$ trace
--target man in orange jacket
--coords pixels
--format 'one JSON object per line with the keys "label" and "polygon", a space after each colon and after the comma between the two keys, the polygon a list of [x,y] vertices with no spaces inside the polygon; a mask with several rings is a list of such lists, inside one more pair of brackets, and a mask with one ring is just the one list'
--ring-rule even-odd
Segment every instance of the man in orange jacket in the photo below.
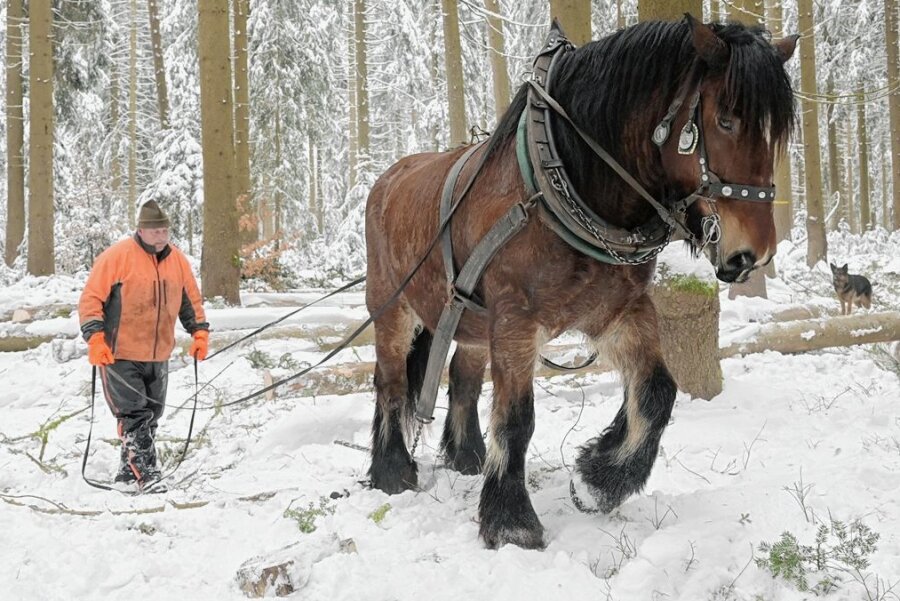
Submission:
{"label": "man in orange jacket", "polygon": [[118,435],[122,442],[121,460],[116,482],[135,483],[141,488],[161,478],[154,442],[158,421],[164,411],[169,358],[174,347],[175,317],[194,338],[189,353],[201,361],[207,356],[209,329],[197,284],[188,261],[182,252],[169,244],[169,219],[156,202],[151,200],[142,205],[139,213],[138,228],[134,236],[114,244],[96,259],[80,299],[78,308],[82,333],[89,345],[89,363],[99,367],[105,398],[117,422]]}

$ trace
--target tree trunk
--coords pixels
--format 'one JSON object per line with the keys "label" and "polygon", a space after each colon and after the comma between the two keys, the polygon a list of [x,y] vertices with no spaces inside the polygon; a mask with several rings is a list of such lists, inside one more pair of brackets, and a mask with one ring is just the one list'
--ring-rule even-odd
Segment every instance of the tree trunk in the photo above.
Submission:
{"label": "tree trunk", "polygon": [[308,209],[310,213],[316,220],[316,230],[319,235],[323,234],[320,205],[321,201],[319,193],[318,149],[314,142],[311,133],[308,137],[308,161],[309,183],[309,196]]}
{"label": "tree trunk", "polygon": [[[836,120],[834,114],[836,109],[833,100],[835,96],[833,78],[829,75],[827,87],[827,97],[829,102],[825,105],[828,141],[828,194],[827,198],[839,204],[838,208],[831,213],[832,215],[828,223],[829,230],[835,231],[841,218],[847,219],[847,199],[843,196],[839,166],[841,161],[839,149]],[[831,210],[826,206],[822,208],[826,214]]]}
{"label": "tree trunk", "polygon": [[5,261],[10,267],[17,257],[19,247],[24,239],[25,223],[25,189],[23,100],[22,51],[22,31],[24,14],[22,0],[9,0],[7,9],[6,32],[6,114],[7,136],[6,144],[7,156],[7,215],[5,243]]}
{"label": "tree trunk", "polygon": [[[779,149],[776,159],[775,170],[775,181],[777,196],[774,202],[774,211],[777,242],[791,238],[791,231],[793,224],[793,198],[790,147],[787,143],[784,148]],[[774,38],[778,39],[783,36],[783,13],[780,0],[767,0],[767,9],[768,28],[772,33]]]}
{"label": "tree trunk", "polygon": [[355,41],[355,17],[352,7],[349,12],[348,56],[347,85],[349,108],[349,122],[348,133],[349,137],[348,148],[348,189],[355,188],[357,181],[357,155],[358,135],[357,131],[358,119],[357,113],[356,90]]}
{"label": "tree trunk", "polygon": [[110,170],[111,206],[104,207],[104,216],[108,219],[112,217],[111,210],[119,196],[121,187],[120,143],[119,126],[120,115],[119,110],[119,103],[121,88],[119,66],[115,59],[112,59],[110,82],[110,125],[111,147]]}
{"label": "tree trunk", "polygon": [[233,128],[233,105],[231,95],[232,76],[231,72],[228,0],[199,0],[199,52],[202,150],[204,179],[203,240],[201,268],[203,295],[208,299],[220,296],[230,305],[240,304],[239,287],[238,217],[236,208],[235,163]]}
{"label": "tree trunk", "polygon": [[137,194],[137,54],[138,50],[137,43],[137,0],[131,0],[130,38],[129,49],[129,104],[128,108],[129,116],[129,139],[128,182],[129,191],[128,202],[128,226],[135,226],[135,217]]}
{"label": "tree trunk", "polygon": [[441,0],[445,56],[445,66],[447,85],[447,95],[449,114],[450,139],[449,144],[451,148],[464,144],[468,141],[462,61],[457,0]]}
{"label": "tree trunk", "polygon": [[889,194],[889,187],[888,174],[891,167],[886,159],[888,146],[886,143],[882,145],[882,162],[881,166],[882,184],[882,222],[883,226],[887,231],[891,231],[891,218],[890,214],[891,202],[891,197]]}
{"label": "tree trunk", "polygon": [[886,225],[888,230],[900,230],[900,173],[900,60],[898,46],[898,25],[897,6],[895,0],[884,0],[887,66],[889,97],[889,103],[891,151],[891,177],[889,178],[892,183],[892,223]]}
{"label": "tree trunk", "polygon": [[55,273],[54,254],[54,205],[53,172],[54,117],[53,96],[53,20],[50,0],[31,1],[29,8],[29,23],[30,27],[29,48],[30,59],[29,70],[30,115],[29,128],[29,157],[28,248],[27,271],[33,275],[49,275]]}
{"label": "tree trunk", "polygon": [[722,391],[722,374],[718,358],[718,325],[720,311],[717,286],[715,282],[705,283],[700,292],[696,286],[682,287],[663,276],[650,292],[657,311],[662,354],[665,362],[677,384],[679,389],[697,398],[711,399]]}
{"label": "tree trunk", "polygon": [[[280,239],[282,235],[281,228],[282,192],[280,182],[277,178],[274,183],[272,198],[272,204],[270,214],[270,225],[271,237],[275,239],[276,247],[280,246]],[[280,166],[282,163],[282,129],[280,103],[276,105],[275,122],[275,131],[274,135],[275,139],[275,164]]]}
{"label": "tree trunk", "polygon": [[801,91],[804,96],[801,100],[802,123],[804,143],[804,155],[806,182],[807,228],[808,235],[807,264],[811,268],[820,261],[827,259],[827,248],[822,197],[822,176],[818,142],[819,136],[817,105],[813,98],[817,95],[816,78],[816,61],[813,10],[812,0],[798,0],[799,30],[808,33],[800,44],[801,56]]}
{"label": "tree trunk", "polygon": [[771,350],[787,354],[804,352],[832,347],[840,347],[860,344],[892,342],[900,339],[900,313],[896,312],[839,316],[784,323],[765,324],[752,340],[736,342],[719,350],[721,357],[760,352]]}
{"label": "tree trunk", "polygon": [[[622,29],[626,27],[626,21],[624,13],[622,9],[622,4],[623,0],[616,0],[616,25],[617,29]],[[715,0],[712,1],[715,2]]]}
{"label": "tree trunk", "polygon": [[710,0],[710,23],[717,23],[721,22],[723,13],[721,5],[720,0]]}
{"label": "tree trunk", "polygon": [[854,139],[853,134],[852,121],[848,119],[845,126],[846,146],[845,174],[844,195],[846,199],[845,206],[845,212],[850,230],[854,234],[859,233],[857,214],[857,204],[855,200],[854,187],[853,160],[854,153],[853,142]]}
{"label": "tree trunk", "polygon": [[357,123],[356,127],[357,139],[357,160],[368,158],[370,149],[369,135],[370,131],[368,97],[366,26],[365,19],[365,0],[354,0],[355,62],[355,87]]}
{"label": "tree trunk", "polygon": [[703,9],[703,4],[702,0],[638,0],[638,18],[639,22],[654,20],[679,21],[683,18],[684,13],[689,13],[698,19],[702,19]]}
{"label": "tree trunk", "polygon": [[236,170],[235,175],[237,200],[240,207],[241,237],[241,244],[250,244],[257,241],[259,236],[259,227],[255,202],[251,194],[250,151],[249,135],[250,121],[250,105],[248,63],[248,39],[247,24],[250,13],[250,0],[234,0],[233,6],[234,60],[234,114]]}
{"label": "tree trunk", "polygon": [[859,153],[859,196],[860,230],[864,232],[870,230],[874,225],[874,220],[872,215],[870,199],[870,178],[869,167],[868,132],[864,99],[864,92],[861,86],[857,96],[857,124]]}
{"label": "tree trunk", "polygon": [[148,0],[148,11],[152,52],[157,93],[158,108],[161,128],[166,130],[169,126],[168,119],[169,106],[167,86],[159,18],[157,0]]}
{"label": "tree trunk", "polygon": [[592,34],[591,23],[591,5],[590,0],[550,0],[550,7],[551,19],[555,18],[559,20],[561,26],[568,39],[577,46],[581,46],[591,41]]}
{"label": "tree trunk", "polygon": [[495,110],[497,121],[503,116],[510,104],[510,84],[504,46],[503,22],[501,18],[499,0],[485,0],[485,8],[488,13],[487,17],[488,35],[490,47],[490,59],[492,72]]}

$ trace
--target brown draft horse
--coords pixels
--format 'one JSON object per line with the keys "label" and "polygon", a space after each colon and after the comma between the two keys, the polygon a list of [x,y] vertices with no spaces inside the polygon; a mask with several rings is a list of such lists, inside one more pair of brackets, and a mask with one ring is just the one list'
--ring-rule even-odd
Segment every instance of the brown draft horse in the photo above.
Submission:
{"label": "brown draft horse", "polygon": [[[603,511],[609,512],[646,483],[675,400],[676,386],[661,358],[655,309],[647,293],[656,261],[633,265],[610,265],[578,252],[536,218],[498,252],[483,275],[477,293],[487,312],[466,311],[456,332],[457,348],[450,363],[449,408],[441,442],[448,466],[465,474],[484,473],[479,512],[481,537],[491,549],[510,542],[530,549],[543,547],[543,528],[531,504],[525,484],[526,451],[534,429],[533,369],[542,343],[571,328],[583,332],[623,375],[625,400],[610,426],[578,450],[577,472]],[[763,30],[732,23],[703,25],[688,16],[681,23],[645,22],[565,53],[552,75],[552,94],[568,115],[663,204],[697,190],[701,172],[698,157],[678,152],[675,134],[658,148],[650,138],[677,94],[700,94],[699,114],[710,170],[725,181],[771,187],[774,156],[790,135],[794,121],[794,96],[783,64],[794,52],[796,36],[772,44]],[[414,411],[434,330],[449,294],[441,252],[435,248],[401,294],[376,320],[375,410],[370,475],[372,486],[392,494],[417,486],[417,468],[408,451]],[[366,203],[367,305],[372,314],[389,300],[439,232],[438,206],[445,177],[466,149],[409,156],[394,164],[375,184]],[[516,156],[516,128],[527,100],[525,83],[489,141],[464,168],[459,181],[468,181],[482,152],[487,158],[450,224],[457,270],[489,229],[513,205],[527,198]],[[776,249],[771,202],[750,202],[721,196],[692,203],[682,221],[699,239],[702,217],[717,211],[722,232],[716,244],[706,249],[720,279],[728,282],[745,279],[750,270],[768,263]],[[649,221],[654,209],[589,150],[562,118],[551,122],[559,153],[580,196],[601,219],[627,229]],[[476,408],[488,359],[493,383],[489,444],[485,448]],[[690,109],[685,102],[672,117],[676,134],[688,121]]]}

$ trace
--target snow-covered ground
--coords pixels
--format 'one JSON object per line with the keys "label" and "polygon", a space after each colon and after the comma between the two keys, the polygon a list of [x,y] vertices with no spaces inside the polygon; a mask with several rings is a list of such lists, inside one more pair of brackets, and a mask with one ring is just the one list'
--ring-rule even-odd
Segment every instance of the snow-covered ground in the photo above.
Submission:
{"label": "snow-covered ground", "polygon": [[[811,546],[819,523],[860,519],[881,536],[864,575],[871,595],[849,575],[829,599],[871,599],[878,578],[887,587],[900,580],[900,380],[872,348],[860,347],[789,356],[772,352],[723,360],[724,392],[709,402],[680,394],[647,488],[609,516],[579,514],[569,497],[568,485],[577,447],[609,424],[621,402],[622,386],[612,374],[570,375],[536,380],[536,429],[528,455],[528,484],[534,505],[546,528],[547,549],[531,552],[511,546],[489,552],[478,539],[477,509],[481,478],[462,476],[443,467],[436,448],[447,402],[442,394],[438,415],[417,452],[421,491],[392,496],[364,488],[368,455],[352,445],[368,446],[373,394],[278,398],[221,408],[215,406],[264,386],[263,371],[252,366],[252,349],[285,366],[271,370],[275,378],[293,373],[291,362],[313,362],[322,353],[308,343],[278,338],[259,341],[200,364],[201,384],[215,378],[202,394],[191,448],[168,493],[133,497],[91,488],[80,478],[81,460],[89,427],[90,371],[82,342],[69,342],[74,352],[60,353],[52,343],[21,353],[0,353],[0,599],[242,599],[234,574],[253,556],[293,560],[292,575],[300,590],[291,598],[321,600],[463,599],[796,600],[812,597],[752,561],[761,542],[775,542],[785,530]],[[805,268],[805,246],[783,243],[777,259],[782,277],[768,282],[769,300],[721,298],[723,344],[785,305],[817,303],[837,311],[827,265]],[[900,236],[830,236],[831,259],[873,279],[877,310],[896,310],[900,304]],[[171,465],[187,433],[194,374],[178,356],[172,361],[167,412],[160,427],[162,454]],[[83,275],[75,277],[27,278],[0,289],[0,314],[25,305],[75,304]],[[301,304],[316,294],[298,292],[292,295],[246,295],[246,309],[218,309],[210,317],[214,327],[255,327],[290,310],[275,304]],[[87,472],[90,478],[109,481],[117,465],[113,418],[98,397]],[[365,316],[356,292],[298,319],[320,324]],[[72,335],[78,318],[62,311],[31,325],[43,334]],[[370,347],[343,352],[334,363],[372,359]],[[487,423],[492,388],[487,383],[482,396],[482,424]],[[353,539],[355,552],[341,552],[339,541]],[[898,585],[884,599],[898,599]]]}

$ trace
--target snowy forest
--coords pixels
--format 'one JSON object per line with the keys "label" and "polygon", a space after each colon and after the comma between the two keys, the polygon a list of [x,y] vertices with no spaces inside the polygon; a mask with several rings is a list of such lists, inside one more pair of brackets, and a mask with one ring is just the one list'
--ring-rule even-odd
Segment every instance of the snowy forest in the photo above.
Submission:
{"label": "snowy forest", "polygon": [[[547,28],[549,2],[459,2],[456,12],[461,68],[460,112],[465,139],[451,139],[445,36],[440,3],[307,1],[228,3],[228,46],[220,35],[218,52],[229,52],[233,115],[234,181],[244,202],[233,227],[242,227],[240,254],[244,280],[287,288],[306,270],[321,278],[345,278],[362,270],[364,253],[361,224],[364,200],[373,180],[399,157],[417,152],[445,149],[490,130],[520,82]],[[135,206],[152,197],[170,207],[175,242],[199,260],[204,228],[198,20],[196,1],[68,1],[52,3],[52,143],[45,151],[53,166],[31,167],[30,129],[33,34],[21,2],[5,2],[0,25],[6,51],[7,76],[2,82],[7,114],[0,125],[7,152],[0,155],[6,177],[0,180],[2,233],[9,280],[23,274],[74,273],[89,267],[95,254],[133,227]],[[794,135],[787,169],[793,224],[805,228],[808,195],[830,230],[895,229],[891,148],[889,100],[898,84],[886,33],[885,2],[868,0],[855,2],[810,2],[811,22],[798,23],[798,2],[704,3],[704,19],[717,21],[736,16],[763,23],[777,35],[802,33],[802,48],[815,44],[815,82],[800,82],[800,60],[788,63],[805,110],[817,114],[817,143],[803,145],[806,124]],[[590,35],[600,37],[638,20],[637,2],[593,1]],[[32,235],[54,249],[53,260],[27,266]],[[820,180],[809,196],[805,166],[816,150]],[[47,208],[25,219],[25,196],[42,195]],[[46,189],[30,190],[33,181],[48,180]]]}
{"label": "snowy forest", "polygon": [[[0,598],[20,600],[143,598],[212,600],[281,597],[321,601],[406,600],[798,601],[812,599],[900,601],[900,41],[898,0],[1,0],[0,43],[5,58],[0,125],[0,528]],[[800,36],[785,65],[794,94],[795,128],[773,165],[775,258],[727,282],[705,256],[672,242],[656,256],[645,287],[652,335],[626,356],[583,327],[525,336],[540,354],[528,362],[524,420],[504,405],[510,360],[491,347],[473,360],[454,342],[451,361],[439,362],[433,424],[396,411],[384,418],[385,345],[367,320],[377,312],[357,281],[367,268],[367,199],[378,178],[403,157],[488,142],[517,93],[527,83],[554,18],[577,47],[646,21],[683,19],[686,12],[707,23],[759,25],[773,44]],[[147,430],[159,481],[146,484],[133,465],[134,438],[125,430],[112,366],[133,360],[111,355],[104,364],[79,312],[93,265],[103,251],[135,235],[141,207],[153,200],[169,214],[171,240],[198,284],[207,324],[171,319],[172,349],[159,362],[162,375],[136,394],[161,406]],[[598,498],[580,467],[590,448],[630,427],[609,470],[629,471],[643,435],[649,439],[644,478],[616,507],[589,506]],[[514,474],[539,536],[490,538],[485,505],[506,517],[519,501],[490,487],[509,466],[513,442],[521,455]],[[671,374],[670,411],[646,417],[651,382],[630,377],[631,360],[649,355]],[[395,491],[376,482],[375,458],[389,437],[415,478]],[[421,332],[417,321],[412,346],[400,348],[405,383]],[[590,302],[600,307],[616,285],[604,283]],[[453,395],[470,397],[464,426]],[[466,465],[460,446],[467,436],[474,462]],[[620,320],[607,338],[626,338]],[[161,401],[146,396],[162,381]],[[464,312],[479,311],[473,296]]]}

